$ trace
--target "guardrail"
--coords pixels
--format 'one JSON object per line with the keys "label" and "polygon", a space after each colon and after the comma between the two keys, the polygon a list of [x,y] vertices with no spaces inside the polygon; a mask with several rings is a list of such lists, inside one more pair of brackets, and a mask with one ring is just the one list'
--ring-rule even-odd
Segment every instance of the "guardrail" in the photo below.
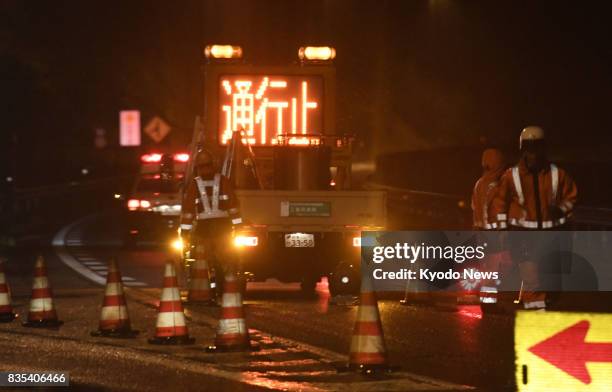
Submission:
{"label": "guardrail", "polygon": [[390,228],[397,228],[405,230],[431,230],[435,229],[458,230],[471,228],[471,214],[470,203],[463,196],[431,192],[417,191],[390,186],[372,182],[368,182],[363,185],[365,189],[387,191],[387,199],[389,215],[388,219]]}
{"label": "guardrail", "polygon": [[[391,221],[396,220],[395,225],[403,229],[436,229],[443,228],[449,230],[461,229],[468,230],[472,227],[471,222],[472,214],[469,199],[464,196],[411,190],[372,182],[364,184],[365,189],[387,190],[387,198]],[[612,230],[612,208],[581,206],[576,206],[572,220],[572,228],[576,230]]]}

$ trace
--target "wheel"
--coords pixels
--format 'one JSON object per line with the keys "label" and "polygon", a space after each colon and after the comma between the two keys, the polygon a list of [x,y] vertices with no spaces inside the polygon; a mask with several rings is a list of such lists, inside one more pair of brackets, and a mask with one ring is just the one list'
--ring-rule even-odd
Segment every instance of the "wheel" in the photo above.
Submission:
{"label": "wheel", "polygon": [[333,273],[329,274],[328,278],[329,290],[332,297],[339,295],[358,295],[360,291],[360,279],[359,272],[354,264],[350,264],[343,262],[341,262]]}

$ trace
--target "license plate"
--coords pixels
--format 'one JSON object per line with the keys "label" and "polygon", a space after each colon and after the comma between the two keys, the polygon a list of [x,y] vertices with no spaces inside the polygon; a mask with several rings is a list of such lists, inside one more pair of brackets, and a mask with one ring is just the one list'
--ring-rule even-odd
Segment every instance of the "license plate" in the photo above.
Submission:
{"label": "license plate", "polygon": [[285,234],[285,247],[289,248],[290,247],[314,247],[314,234],[296,233],[290,234]]}

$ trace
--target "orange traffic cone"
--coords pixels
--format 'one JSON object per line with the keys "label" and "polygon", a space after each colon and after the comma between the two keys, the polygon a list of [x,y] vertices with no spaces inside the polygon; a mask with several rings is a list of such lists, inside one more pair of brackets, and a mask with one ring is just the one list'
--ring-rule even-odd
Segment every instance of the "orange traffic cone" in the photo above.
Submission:
{"label": "orange traffic cone", "polygon": [[28,320],[22,324],[27,327],[58,327],[62,325],[63,321],[58,320],[57,314],[53,304],[52,291],[48,280],[45,262],[40,254],[36,260],[35,267],[34,278],[28,318]]}
{"label": "orange traffic cone", "polygon": [[154,337],[148,340],[150,344],[190,344],[194,343],[195,339],[189,337],[179,291],[175,267],[173,261],[168,261],[165,267],[164,280],[156,325],[156,332]]}
{"label": "orange traffic cone", "polygon": [[357,312],[357,316],[352,337],[349,358],[349,369],[353,370],[357,370],[368,374],[383,370],[388,370],[386,350],[384,342],[383,332],[375,293],[373,289],[372,283],[368,276],[364,276],[362,279],[360,299],[360,304]]}
{"label": "orange traffic cone", "polygon": [[17,316],[14,312],[11,304],[11,300],[10,289],[6,280],[4,269],[4,260],[0,259],[0,322],[10,322],[14,320]]}
{"label": "orange traffic cone", "polygon": [[218,325],[214,345],[208,347],[208,351],[241,351],[258,349],[257,345],[251,343],[247,326],[245,321],[243,309],[242,295],[240,289],[240,285],[234,273],[230,272],[226,272],[223,288],[223,292],[221,304],[221,316]]}
{"label": "orange traffic cone", "polygon": [[208,304],[213,305],[215,304],[210,283],[210,275],[207,260],[201,257],[197,257],[192,267],[191,277],[189,286],[188,297],[188,301]]}
{"label": "orange traffic cone", "polygon": [[91,336],[99,336],[125,338],[130,338],[136,336],[139,332],[131,329],[130,321],[122,284],[122,278],[115,259],[110,259],[109,264],[104,300],[102,306],[98,331],[91,332]]}

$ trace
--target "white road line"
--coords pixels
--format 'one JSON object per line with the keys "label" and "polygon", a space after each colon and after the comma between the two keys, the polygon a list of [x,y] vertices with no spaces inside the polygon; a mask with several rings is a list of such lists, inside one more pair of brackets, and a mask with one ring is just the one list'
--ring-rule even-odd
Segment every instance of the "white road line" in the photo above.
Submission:
{"label": "white road line", "polygon": [[62,247],[66,246],[66,237],[69,232],[73,229],[80,224],[96,215],[97,214],[93,214],[82,218],[66,226],[56,233],[52,241],[52,245],[58,247]]}
{"label": "white road line", "polygon": [[91,266],[100,266],[104,265],[103,263],[99,262],[83,262],[84,265]]}
{"label": "white road line", "polygon": [[75,254],[78,259],[85,262],[85,263],[90,262],[99,262],[98,259],[90,257],[84,257],[77,254]]}
{"label": "white road line", "polygon": [[97,266],[89,266],[89,268],[95,271],[108,271],[108,267],[101,265]]}
{"label": "white road line", "polygon": [[136,279],[132,277],[126,276],[124,276],[122,277],[123,281],[129,281],[127,282],[136,281]]}
{"label": "white road line", "polygon": [[62,248],[56,248],[56,253],[62,262],[75,271],[86,278],[96,283],[101,285],[105,285],[106,279],[97,274],[79,262],[71,255]]}

